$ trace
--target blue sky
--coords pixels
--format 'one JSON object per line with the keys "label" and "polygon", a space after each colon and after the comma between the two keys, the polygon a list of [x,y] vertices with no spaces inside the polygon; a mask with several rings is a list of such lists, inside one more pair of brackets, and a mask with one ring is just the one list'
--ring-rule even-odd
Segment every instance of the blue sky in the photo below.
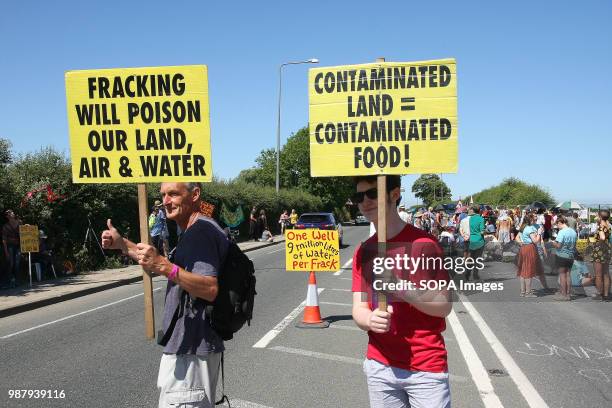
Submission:
{"label": "blue sky", "polygon": [[[0,15],[0,137],[12,140],[14,152],[24,153],[49,145],[70,154],[65,105],[64,72],[68,70],[140,66],[207,64],[209,69],[213,171],[218,177],[231,178],[251,166],[261,149],[275,147],[279,63],[318,57],[322,66],[368,63],[381,56],[390,61],[407,61],[453,57],[457,59],[459,123],[459,173],[442,176],[457,198],[498,183],[510,175],[544,186],[559,200],[571,199],[588,203],[612,203],[611,95],[612,37],[612,5],[609,1],[419,2],[408,1],[260,2],[146,1],[108,1],[6,2]],[[282,141],[308,122],[307,65],[285,67],[283,74]],[[408,191],[416,176],[406,176],[403,181]],[[407,203],[415,199],[407,192]]]}

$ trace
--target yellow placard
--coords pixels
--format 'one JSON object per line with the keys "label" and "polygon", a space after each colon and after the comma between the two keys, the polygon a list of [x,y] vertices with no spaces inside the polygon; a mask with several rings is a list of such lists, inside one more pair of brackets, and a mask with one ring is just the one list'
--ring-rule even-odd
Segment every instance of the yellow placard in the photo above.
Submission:
{"label": "yellow placard", "polygon": [[311,176],[339,176],[457,172],[458,162],[457,99],[456,63],[454,59],[415,62],[380,62],[369,64],[318,68],[309,70],[309,111]]}
{"label": "yellow placard", "polygon": [[208,84],[207,67],[203,65],[68,71],[65,75],[68,120],[70,139],[73,181],[77,183],[132,183],[184,181],[207,182],[212,180]]}
{"label": "yellow placard", "polygon": [[305,229],[296,230],[285,230],[286,268],[287,271],[334,271],[339,270],[340,255],[339,250],[339,241],[338,232],[334,230]]}
{"label": "yellow placard", "polygon": [[22,253],[31,252],[39,252],[39,233],[37,225],[19,225],[20,243],[20,250]]}

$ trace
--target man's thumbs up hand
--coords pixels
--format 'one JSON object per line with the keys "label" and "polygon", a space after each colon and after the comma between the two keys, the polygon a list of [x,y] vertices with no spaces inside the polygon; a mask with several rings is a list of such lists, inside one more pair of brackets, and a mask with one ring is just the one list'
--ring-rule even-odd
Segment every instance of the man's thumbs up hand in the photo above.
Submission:
{"label": "man's thumbs up hand", "polygon": [[116,228],[112,224],[111,219],[107,219],[107,225],[108,229],[102,232],[102,247],[105,249],[120,249],[125,252],[126,248],[123,239],[120,235]]}

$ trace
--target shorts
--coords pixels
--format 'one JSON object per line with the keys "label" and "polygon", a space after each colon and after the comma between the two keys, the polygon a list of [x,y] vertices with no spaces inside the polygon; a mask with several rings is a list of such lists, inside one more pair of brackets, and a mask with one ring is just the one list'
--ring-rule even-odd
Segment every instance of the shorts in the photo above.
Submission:
{"label": "shorts", "polygon": [[573,259],[566,258],[558,256],[556,256],[555,259],[555,267],[558,268],[567,268],[571,269],[572,266],[574,261]]}
{"label": "shorts", "polygon": [[449,375],[446,371],[438,373],[433,372],[411,371],[385,365],[375,360],[366,359],[363,366],[367,381],[371,408],[398,408],[402,407],[419,408],[450,408],[451,404],[450,394]]}
{"label": "shorts", "polygon": [[161,359],[157,383],[160,393],[158,408],[180,407],[185,408],[215,408],[215,393],[221,359],[221,353],[210,353],[205,355],[179,354],[170,354],[164,353]]}

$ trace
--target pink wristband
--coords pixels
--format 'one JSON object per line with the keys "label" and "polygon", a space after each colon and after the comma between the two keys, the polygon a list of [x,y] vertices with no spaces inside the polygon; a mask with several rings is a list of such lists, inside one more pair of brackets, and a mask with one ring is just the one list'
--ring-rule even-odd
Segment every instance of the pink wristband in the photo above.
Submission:
{"label": "pink wristband", "polygon": [[174,263],[171,271],[168,276],[168,279],[174,281],[178,273],[179,269],[180,268],[176,265]]}

